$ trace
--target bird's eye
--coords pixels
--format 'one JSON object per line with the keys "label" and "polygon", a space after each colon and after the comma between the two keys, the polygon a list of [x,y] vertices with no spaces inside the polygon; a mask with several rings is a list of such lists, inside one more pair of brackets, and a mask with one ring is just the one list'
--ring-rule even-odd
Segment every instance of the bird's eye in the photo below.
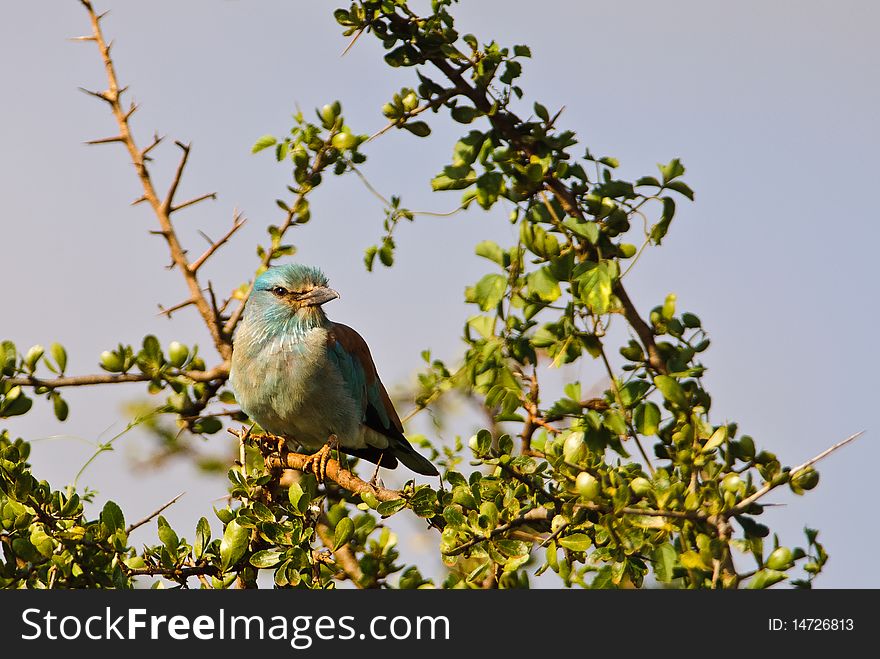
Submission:
{"label": "bird's eye", "polygon": [[274,294],[278,296],[282,296],[287,295],[288,291],[284,288],[280,286],[277,286],[271,289],[271,290]]}

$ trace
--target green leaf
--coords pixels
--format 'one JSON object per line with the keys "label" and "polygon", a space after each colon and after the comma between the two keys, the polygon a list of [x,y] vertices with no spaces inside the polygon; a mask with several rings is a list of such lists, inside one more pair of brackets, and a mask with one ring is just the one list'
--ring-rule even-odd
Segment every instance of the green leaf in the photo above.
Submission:
{"label": "green leaf", "polygon": [[670,197],[662,197],[663,210],[661,218],[652,228],[651,233],[651,239],[658,245],[662,244],[662,238],[666,235],[669,226],[675,214],[676,206],[674,200]]}
{"label": "green leaf", "polygon": [[470,170],[464,177],[452,177],[445,173],[440,174],[432,179],[431,184],[434,191],[458,190],[467,188],[477,181],[477,177],[474,171]]}
{"label": "green leaf", "polygon": [[335,529],[333,551],[337,550],[348,543],[354,535],[355,528],[354,523],[349,517],[343,517],[337,524]]}
{"label": "green leaf", "polygon": [[534,106],[534,110],[538,117],[544,121],[549,121],[549,113],[545,106],[535,101]]}
{"label": "green leaf", "polygon": [[655,435],[658,431],[661,415],[659,407],[654,403],[649,401],[639,405],[634,412],[634,422],[637,430],[640,434],[647,435]]}
{"label": "green leaf", "polygon": [[610,410],[604,413],[603,422],[606,428],[616,435],[621,436],[628,434],[627,429],[626,422],[623,416],[620,412],[614,410]]}
{"label": "green leaf", "polygon": [[658,165],[663,179],[663,183],[666,184],[670,181],[685,173],[685,169],[678,158],[675,158],[665,165]]}
{"label": "green leaf", "polygon": [[549,268],[545,266],[529,274],[527,278],[529,291],[532,294],[536,295],[542,300],[546,302],[553,302],[561,296],[561,290],[558,282],[551,272]]}
{"label": "green leaf", "polygon": [[252,148],[252,153],[256,153],[271,146],[275,145],[277,141],[275,137],[271,135],[264,135],[255,142]]}
{"label": "green leaf", "polygon": [[160,515],[157,520],[158,530],[158,535],[160,540],[171,553],[176,553],[179,544],[179,540],[178,536],[168,523],[164,517]]}
{"label": "green leaf", "polygon": [[247,548],[251,533],[250,529],[240,526],[236,520],[231,520],[226,527],[220,545],[221,569],[224,573],[243,556]]}
{"label": "green leaf", "polygon": [[598,240],[600,231],[599,226],[596,222],[584,222],[572,217],[568,217],[563,220],[562,224],[578,235],[588,240],[591,244],[595,244]]}
{"label": "green leaf", "polygon": [[675,378],[665,375],[659,375],[654,377],[654,383],[666,399],[675,405],[681,408],[686,408],[688,404],[687,398],[683,389],[680,384]]}
{"label": "green leaf", "polygon": [[114,501],[107,501],[102,510],[100,518],[102,524],[108,529],[108,534],[112,534],[125,528],[125,522],[123,513],[119,506]]}
{"label": "green leaf", "polygon": [[309,497],[305,493],[299,482],[293,482],[288,490],[288,497],[291,504],[300,514],[304,514],[309,502]]}
{"label": "green leaf", "polygon": [[414,121],[402,125],[402,128],[419,137],[426,137],[430,134],[431,130],[427,123],[423,121]]}
{"label": "green leaf", "polygon": [[53,343],[50,347],[50,351],[61,373],[65,372],[67,361],[67,354],[64,347],[57,343]]}
{"label": "green leaf", "polygon": [[673,578],[673,571],[676,566],[678,555],[675,549],[671,543],[667,542],[656,547],[653,552],[652,557],[652,561],[655,577],[662,582],[670,582]]}
{"label": "green leaf", "polygon": [[57,392],[53,392],[52,397],[53,407],[53,411],[56,417],[60,421],[65,421],[69,413],[69,408],[67,403]]}
{"label": "green leaf", "polygon": [[376,509],[380,516],[385,517],[389,517],[405,507],[406,501],[401,498],[381,502]]}
{"label": "green leaf", "polygon": [[702,558],[698,552],[692,550],[684,552],[680,556],[680,562],[683,567],[690,570],[709,570],[710,568],[704,563]]}
{"label": "green leaf", "polygon": [[686,184],[682,181],[671,181],[664,186],[667,188],[676,191],[683,195],[692,201],[694,200],[694,193],[692,189]]}
{"label": "green leaf", "polygon": [[573,551],[585,551],[593,544],[589,536],[583,533],[575,533],[558,539],[558,544]]}
{"label": "green leaf", "polygon": [[249,561],[252,566],[259,568],[269,568],[273,567],[279,563],[283,552],[276,550],[260,550],[251,555]]}
{"label": "green leaf", "polygon": [[45,531],[42,525],[35,525],[32,528],[29,538],[31,544],[36,548],[37,552],[45,558],[50,558],[54,552],[54,541]]}
{"label": "green leaf", "polygon": [[451,505],[444,507],[443,515],[446,521],[451,527],[456,528],[464,527],[467,523],[467,521],[465,517],[457,507]]}
{"label": "green leaf", "polygon": [[197,524],[195,542],[193,549],[194,556],[197,560],[201,559],[210,542],[211,536],[211,531],[209,523],[205,517],[201,517]]}
{"label": "green leaf", "polygon": [[498,244],[490,240],[484,240],[476,245],[475,251],[476,255],[486,258],[494,262],[503,267],[504,265],[504,252]]}
{"label": "green leaf", "polygon": [[488,311],[496,307],[503,297],[507,286],[507,279],[503,276],[499,274],[487,274],[479,281],[474,288],[474,297],[473,301],[478,304],[483,311]]}
{"label": "green leaf", "polygon": [[722,425],[717,429],[702,448],[702,452],[708,452],[722,445],[728,439],[728,428],[726,425]]}
{"label": "green leaf", "polygon": [[606,263],[602,262],[589,270],[580,278],[580,293],[582,301],[595,313],[600,314],[606,313],[610,306],[610,300],[612,289],[612,280]]}
{"label": "green leaf", "polygon": [[452,118],[459,123],[467,124],[472,122],[478,115],[478,111],[474,108],[466,106],[458,106],[453,108],[450,113]]}
{"label": "green leaf", "polygon": [[768,569],[764,569],[757,572],[746,588],[753,589],[765,589],[787,578],[787,574],[780,571]]}

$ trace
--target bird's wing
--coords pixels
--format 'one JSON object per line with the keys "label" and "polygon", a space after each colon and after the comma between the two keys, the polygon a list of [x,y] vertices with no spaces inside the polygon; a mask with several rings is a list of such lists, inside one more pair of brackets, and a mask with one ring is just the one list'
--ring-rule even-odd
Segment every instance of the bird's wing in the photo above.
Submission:
{"label": "bird's wing", "polygon": [[378,376],[376,368],[365,340],[353,329],[340,323],[333,323],[328,336],[328,350],[335,358],[351,395],[363,411],[362,423],[378,432],[389,437],[403,439],[403,426],[387,392]]}

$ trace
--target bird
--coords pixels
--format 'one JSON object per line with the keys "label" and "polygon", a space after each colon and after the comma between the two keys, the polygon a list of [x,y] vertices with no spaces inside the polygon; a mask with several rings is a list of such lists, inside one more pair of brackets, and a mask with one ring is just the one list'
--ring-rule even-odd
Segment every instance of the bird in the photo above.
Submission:
{"label": "bird", "polygon": [[270,267],[255,280],[234,338],[230,372],[230,385],[242,410],[265,431],[285,440],[293,440],[313,455],[303,469],[311,469],[320,482],[325,479],[327,462],[333,448],[376,464],[375,481],[380,467],[395,469],[399,462],[418,474],[433,476],[439,475],[434,465],[413,448],[403,433],[403,425],[379,376],[366,341],[352,327],[330,320],[322,308],[324,304],[340,297],[319,268],[298,262]]}

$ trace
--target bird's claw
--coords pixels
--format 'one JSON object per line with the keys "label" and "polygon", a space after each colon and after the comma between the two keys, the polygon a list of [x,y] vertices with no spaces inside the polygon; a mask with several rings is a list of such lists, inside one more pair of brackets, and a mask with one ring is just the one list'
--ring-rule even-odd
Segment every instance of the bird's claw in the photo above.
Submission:
{"label": "bird's claw", "polygon": [[323,447],[309,457],[304,463],[302,469],[304,471],[312,471],[319,483],[323,483],[326,478],[327,465],[330,459],[332,451],[331,445],[335,442],[335,434]]}

